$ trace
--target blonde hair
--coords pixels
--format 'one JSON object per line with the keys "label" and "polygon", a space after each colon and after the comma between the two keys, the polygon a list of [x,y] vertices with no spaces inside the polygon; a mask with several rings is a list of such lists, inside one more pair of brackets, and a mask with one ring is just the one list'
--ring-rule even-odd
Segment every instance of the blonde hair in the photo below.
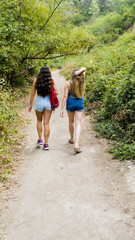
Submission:
{"label": "blonde hair", "polygon": [[85,77],[83,73],[82,72],[78,75],[75,75],[75,71],[80,70],[78,68],[74,69],[74,70],[71,75],[71,84],[72,82],[71,86],[71,90],[73,94],[74,95],[78,98],[82,98],[84,94],[85,90]]}

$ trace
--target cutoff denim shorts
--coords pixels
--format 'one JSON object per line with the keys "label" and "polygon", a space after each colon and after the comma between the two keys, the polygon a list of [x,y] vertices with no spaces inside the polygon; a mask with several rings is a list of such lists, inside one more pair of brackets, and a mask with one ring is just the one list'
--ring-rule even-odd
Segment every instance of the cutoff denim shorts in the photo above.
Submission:
{"label": "cutoff denim shorts", "polygon": [[45,110],[52,110],[51,107],[50,97],[48,96],[43,97],[41,96],[37,96],[36,100],[36,104],[35,109],[40,112],[43,112]]}
{"label": "cutoff denim shorts", "polygon": [[70,112],[79,111],[84,111],[84,99],[82,98],[68,97],[67,99],[66,106],[66,110]]}

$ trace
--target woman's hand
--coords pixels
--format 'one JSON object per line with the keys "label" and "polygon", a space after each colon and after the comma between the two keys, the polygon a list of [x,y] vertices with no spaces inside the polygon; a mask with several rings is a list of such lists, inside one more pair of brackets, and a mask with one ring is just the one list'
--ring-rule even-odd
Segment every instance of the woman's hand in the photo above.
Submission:
{"label": "woman's hand", "polygon": [[75,74],[76,76],[82,73],[84,74],[84,77],[86,72],[86,67],[84,67],[80,69],[75,71]]}
{"label": "woman's hand", "polygon": [[69,82],[65,82],[64,89],[64,94],[62,100],[61,108],[60,115],[63,119],[64,116],[64,107],[66,103],[67,98],[70,85]]}
{"label": "woman's hand", "polygon": [[60,116],[63,118],[64,117],[64,113],[62,109],[60,112]]}
{"label": "woman's hand", "polygon": [[30,105],[28,109],[28,110],[30,113],[32,109],[32,105]]}

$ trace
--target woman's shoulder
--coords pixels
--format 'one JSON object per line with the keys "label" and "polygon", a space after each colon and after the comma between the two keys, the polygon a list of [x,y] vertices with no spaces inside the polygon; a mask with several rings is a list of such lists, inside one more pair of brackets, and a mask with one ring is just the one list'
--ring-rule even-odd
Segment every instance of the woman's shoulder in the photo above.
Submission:
{"label": "woman's shoulder", "polygon": [[70,88],[70,80],[69,80],[65,82],[65,86],[69,88]]}
{"label": "woman's shoulder", "polygon": [[64,88],[64,89],[68,89],[69,92],[70,89],[70,82],[69,81],[65,81]]}

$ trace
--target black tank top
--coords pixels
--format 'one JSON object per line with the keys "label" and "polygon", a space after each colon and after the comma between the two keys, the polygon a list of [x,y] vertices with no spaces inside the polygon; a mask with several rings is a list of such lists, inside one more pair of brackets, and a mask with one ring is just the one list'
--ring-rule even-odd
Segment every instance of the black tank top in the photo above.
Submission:
{"label": "black tank top", "polygon": [[70,89],[68,93],[68,97],[77,98],[76,95],[73,94],[71,89],[72,83],[70,81]]}

